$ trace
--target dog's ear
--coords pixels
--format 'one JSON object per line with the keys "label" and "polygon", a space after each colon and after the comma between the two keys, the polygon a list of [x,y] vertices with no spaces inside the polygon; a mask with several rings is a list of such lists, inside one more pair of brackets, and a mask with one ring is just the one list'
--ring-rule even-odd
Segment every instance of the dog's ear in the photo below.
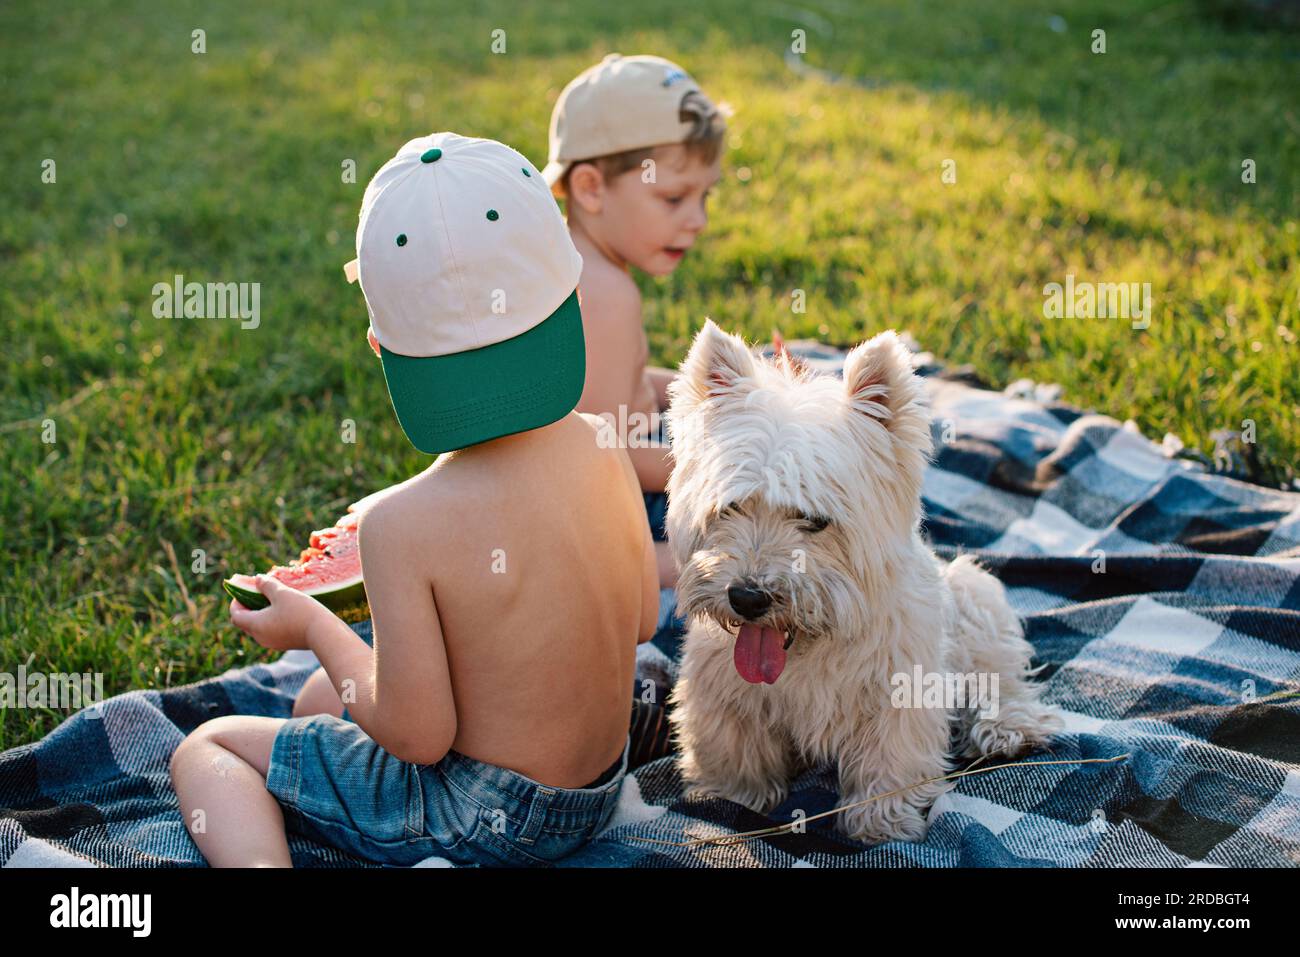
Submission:
{"label": "dog's ear", "polygon": [[734,393],[747,388],[755,373],[753,357],[741,338],[724,332],[710,319],[705,320],[679,370],[679,376],[670,387],[673,409],[685,404],[692,405],[707,399]]}
{"label": "dog's ear", "polygon": [[893,330],[881,333],[854,348],[846,358],[843,375],[848,399],[854,409],[878,421],[892,431],[900,426],[900,417],[911,410],[914,402],[922,397],[921,384],[912,370],[909,350]]}

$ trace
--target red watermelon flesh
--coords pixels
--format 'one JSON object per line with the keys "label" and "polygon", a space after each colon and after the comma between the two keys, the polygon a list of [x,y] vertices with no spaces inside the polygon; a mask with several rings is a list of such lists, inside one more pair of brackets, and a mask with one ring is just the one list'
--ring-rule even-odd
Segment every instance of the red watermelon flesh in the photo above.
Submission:
{"label": "red watermelon flesh", "polygon": [[[357,513],[348,513],[335,526],[311,532],[308,548],[304,549],[295,564],[274,566],[267,574],[290,587],[311,595],[334,611],[350,609],[367,601],[362,578],[357,529]],[[257,592],[256,584],[249,576],[235,575],[228,582],[239,590]],[[227,591],[236,597],[240,597],[227,586]]]}

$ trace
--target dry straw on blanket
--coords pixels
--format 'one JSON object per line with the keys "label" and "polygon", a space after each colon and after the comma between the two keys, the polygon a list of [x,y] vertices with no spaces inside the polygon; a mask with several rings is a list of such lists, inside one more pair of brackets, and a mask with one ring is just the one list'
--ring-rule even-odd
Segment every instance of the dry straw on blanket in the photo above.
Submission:
{"label": "dry straw on blanket", "polygon": [[[851,804],[785,824],[754,831],[686,841],[673,841],[635,836],[627,836],[631,840],[681,847],[692,847],[702,845],[726,846],[764,837],[793,832],[792,828],[804,826],[809,822],[895,795],[929,783],[960,778],[965,776],[1020,767],[1054,765],[1073,765],[1095,763],[1112,763],[1128,759],[1132,754],[1125,754],[1114,757],[1105,758],[1040,761],[1024,761],[984,768],[971,768],[939,777],[931,778]],[[988,755],[976,760],[975,766]]]}

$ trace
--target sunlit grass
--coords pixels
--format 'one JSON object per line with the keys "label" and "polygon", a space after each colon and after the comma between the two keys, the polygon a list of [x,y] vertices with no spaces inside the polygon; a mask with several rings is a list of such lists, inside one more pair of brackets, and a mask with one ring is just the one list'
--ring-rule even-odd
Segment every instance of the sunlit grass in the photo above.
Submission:
{"label": "sunlit grass", "polygon": [[[675,365],[705,315],[758,339],[773,331],[849,343],[894,325],[949,362],[970,363],[994,387],[1022,377],[1062,383],[1067,399],[1211,451],[1210,432],[1255,420],[1259,447],[1280,477],[1300,448],[1296,329],[1300,127],[1294,35],[1224,31],[1185,4],[1120,3],[1086,16],[1075,2],[1056,5],[1060,21],[1027,4],[683,3],[633,5],[590,0],[567,5],[314,4],[288,16],[266,5],[213,13],[198,4],[86,3],[67,10],[20,2],[0,8],[6,114],[0,228],[0,310],[6,335],[0,427],[6,455],[6,561],[0,574],[0,670],[103,671],[107,694],[191,681],[272,656],[228,627],[220,578],[295,555],[312,528],[331,524],[349,501],[419,470],[429,459],[411,449],[394,421],[378,366],[365,344],[365,304],[343,277],[365,180],[404,140],[439,128],[502,139],[544,164],[549,109],[566,80],[608,51],[661,53],[680,62],[736,111],[708,233],[671,279],[642,281],[653,362]],[[1042,287],[1069,274],[1094,282],[1151,282],[1156,314],[1146,331],[1121,320],[1045,320]],[[261,283],[262,325],[243,331],[236,320],[154,319],[151,286],[179,272],[191,280]],[[0,722],[0,747],[42,735],[61,715],[8,711]],[[784,58],[794,29],[807,29],[805,63],[846,77],[840,84],[791,71]],[[1107,29],[1108,53],[1089,52],[1092,27]],[[488,52],[494,28],[507,30],[507,54]],[[1258,183],[1241,183],[1242,159],[1256,160]],[[193,29],[207,30],[207,53],[190,52]],[[41,183],[43,159],[57,160],[57,183]],[[196,548],[207,554],[207,574],[190,570]],[[356,160],[357,182],[342,182],[343,160]],[[356,422],[356,444],[340,440],[344,419]],[[957,183],[940,181],[946,159],[956,161]],[[43,420],[54,420],[57,442],[41,442]],[[806,312],[791,311],[793,290],[805,291]]]}

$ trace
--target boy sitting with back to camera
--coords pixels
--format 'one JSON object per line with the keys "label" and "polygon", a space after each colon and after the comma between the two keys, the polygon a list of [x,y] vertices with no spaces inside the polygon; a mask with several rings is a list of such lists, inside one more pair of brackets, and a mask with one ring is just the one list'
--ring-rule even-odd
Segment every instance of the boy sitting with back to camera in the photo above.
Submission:
{"label": "boy sitting with back to camera", "polygon": [[585,352],[577,288],[582,262],[540,174],[518,152],[493,141],[440,133],[410,141],[373,177],[363,200],[357,239],[359,276],[371,322],[368,342],[379,356],[397,420],[416,449],[441,455],[428,470],[373,500],[360,514],[359,544],[373,627],[373,647],[314,599],[260,575],[270,606],[253,612],[232,600],[232,622],[269,649],[310,648],[333,688],[314,702],[321,711],[285,719],[233,714],[204,722],[183,741],[171,759],[172,777],[191,836],[211,866],[292,866],[285,828],[371,861],[405,867],[434,856],[462,864],[546,865],[577,850],[610,822],[627,768],[636,645],[653,635],[659,594],[654,554],[635,472],[624,451],[598,438],[606,423],[574,410],[584,382]]}

